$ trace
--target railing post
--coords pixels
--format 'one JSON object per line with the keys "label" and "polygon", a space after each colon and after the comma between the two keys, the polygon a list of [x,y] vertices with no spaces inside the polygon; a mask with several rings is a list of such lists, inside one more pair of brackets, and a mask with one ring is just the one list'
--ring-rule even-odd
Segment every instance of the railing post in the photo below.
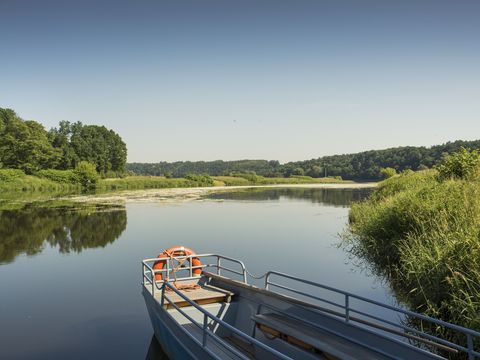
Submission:
{"label": "railing post", "polygon": [[268,280],[269,280],[270,273],[267,273],[266,277],[265,275],[265,290],[268,290],[269,286]]}
{"label": "railing post", "polygon": [[155,294],[156,281],[155,274],[155,270],[150,270],[150,271],[152,278],[152,283],[151,281],[152,287],[152,295],[154,298]]}
{"label": "railing post", "polygon": [[221,258],[217,256],[217,275],[220,275],[221,273],[220,269],[221,263]]}
{"label": "railing post", "polygon": [[145,265],[142,261],[142,285],[145,285]]}
{"label": "railing post", "polygon": [[208,318],[206,314],[204,314],[203,329],[203,333],[202,346],[205,347],[206,347],[207,343],[207,335]]}
{"label": "railing post", "polygon": [[170,277],[170,270],[171,262],[170,260],[172,259],[167,259],[166,263],[167,267],[167,270],[166,279],[169,279]]}
{"label": "railing post", "polygon": [[474,354],[473,353],[474,349],[473,348],[473,339],[471,334],[467,334],[467,339],[468,355],[468,359],[470,360],[474,360],[475,358]]}
{"label": "railing post", "polygon": [[189,276],[192,277],[193,277],[193,268],[192,270],[193,264],[193,260],[192,255],[190,255],[189,260],[190,267],[190,271]]}
{"label": "railing post", "polygon": [[347,294],[345,294],[345,321],[348,322],[349,322],[349,295]]}
{"label": "railing post", "polygon": [[162,309],[164,306],[165,299],[164,301],[165,294],[165,290],[166,284],[164,281],[162,288],[161,294],[161,298],[160,302]]}

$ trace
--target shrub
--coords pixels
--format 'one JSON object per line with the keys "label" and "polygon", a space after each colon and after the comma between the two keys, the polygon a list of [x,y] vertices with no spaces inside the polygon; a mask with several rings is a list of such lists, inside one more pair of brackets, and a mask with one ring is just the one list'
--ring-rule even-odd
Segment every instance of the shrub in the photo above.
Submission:
{"label": "shrub", "polygon": [[192,185],[203,186],[213,186],[214,182],[213,178],[206,174],[187,174],[184,178],[188,180],[195,183],[195,184]]}
{"label": "shrub", "polygon": [[46,170],[42,170],[38,171],[35,175],[38,177],[61,183],[78,183],[79,179],[75,171],[73,170],[60,170],[48,169]]}
{"label": "shrub", "polygon": [[388,168],[382,168],[380,171],[381,174],[384,179],[387,179],[392,177],[396,175],[397,173],[395,169],[390,167],[386,167]]}
{"label": "shrub", "polygon": [[25,177],[25,173],[22,170],[18,169],[0,169],[0,181],[4,181],[6,182],[13,181],[20,178]]}
{"label": "shrub", "polygon": [[476,178],[480,175],[480,155],[477,149],[470,151],[462,147],[461,150],[455,153],[445,156],[440,164],[436,168],[438,171],[439,180],[454,179],[464,179],[466,180]]}
{"label": "shrub", "polygon": [[86,188],[90,188],[95,187],[98,180],[99,176],[96,170],[96,166],[90,162],[84,161],[80,161],[77,165],[74,172],[78,178],[78,180],[82,186]]}
{"label": "shrub", "polygon": [[253,183],[255,183],[260,180],[261,177],[257,176],[255,172],[251,171],[250,172],[232,173],[231,176],[235,177],[242,178],[249,181]]}
{"label": "shrub", "polygon": [[305,173],[304,169],[300,167],[295,168],[292,172],[292,175],[303,176]]}

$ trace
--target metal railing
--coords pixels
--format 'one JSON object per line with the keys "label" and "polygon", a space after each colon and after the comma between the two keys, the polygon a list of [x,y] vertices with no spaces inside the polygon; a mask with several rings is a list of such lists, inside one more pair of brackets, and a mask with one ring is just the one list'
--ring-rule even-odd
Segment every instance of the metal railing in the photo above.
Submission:
{"label": "metal railing", "polygon": [[[239,276],[242,282],[247,284],[247,274],[255,279],[265,277],[265,289],[276,293],[283,294],[270,288],[279,289],[331,306],[330,308],[311,304],[314,308],[337,317],[353,326],[373,328],[382,332],[375,331],[375,333],[389,338],[396,341],[393,335],[405,340],[411,340],[422,346],[432,347],[438,350],[453,353],[461,352],[467,354],[469,360],[480,359],[480,352],[475,350],[474,346],[475,342],[480,342],[480,332],[469,329],[398,307],[386,304],[351,293],[346,291],[275,271],[270,271],[260,277],[251,276],[242,261],[221,255],[215,254],[200,254],[187,256],[175,256],[175,260],[185,260],[180,268],[174,266],[174,260],[168,257],[146,259],[142,261],[142,285],[151,287],[151,292],[154,297],[157,290],[161,290],[161,305],[167,300],[170,305],[194,324],[202,328],[203,334],[203,342],[199,345],[206,346],[207,340],[210,336],[240,357],[245,358],[242,354],[227,344],[207,328],[208,318],[251,343],[259,346],[268,351],[274,350],[257,340],[236,329],[222,320],[209,313],[176,289],[169,281],[171,274],[176,272],[187,271],[188,276],[179,277],[178,280],[199,279],[193,275],[195,269],[206,269],[221,276],[223,271]],[[423,323],[457,332],[465,336],[466,347],[407,325],[374,315],[379,312],[367,312],[351,305],[353,301],[366,305],[372,305],[381,309],[388,310],[400,316],[418,320]],[[167,286],[191,305],[204,314],[204,324],[196,322],[164,294]],[[334,301],[280,283],[278,279],[285,279],[316,288],[331,294],[335,294],[344,300]],[[164,268],[157,270],[152,268],[157,261],[165,261]],[[193,266],[192,262],[193,258],[201,259],[203,265]],[[155,274],[162,274],[162,280],[155,280]],[[275,310],[271,306],[265,305],[275,311],[283,312],[279,309]],[[272,281],[272,277],[278,277],[277,282]],[[279,353],[280,358],[289,359]],[[309,323],[310,325],[319,327],[318,324]],[[291,313],[285,315],[292,317]]]}
{"label": "metal railing", "polygon": [[[177,272],[183,272],[187,271],[189,276],[183,276],[178,279],[185,280],[189,280],[198,278],[194,274],[194,269],[214,269],[217,275],[222,275],[222,270],[240,276],[244,284],[247,284],[247,272],[244,263],[240,260],[217,254],[196,254],[194,255],[157,258],[146,259],[142,261],[142,285],[150,285],[152,294],[154,295],[156,290],[160,290],[161,287],[157,284],[162,284],[165,280],[170,279],[171,274],[175,274]],[[162,269],[153,269],[154,264],[160,261],[166,262]],[[199,259],[202,261],[202,265],[193,266],[193,259]],[[182,266],[178,268],[174,266],[174,261],[183,261]],[[155,275],[159,274],[162,275],[162,280],[155,280]],[[238,269],[231,268],[232,264],[237,264]],[[224,265],[225,262],[230,262],[229,266]],[[209,261],[214,261],[213,263],[209,263]]]}
{"label": "metal railing", "polygon": [[[221,326],[251,345],[256,346],[272,354],[277,358],[285,360],[293,360],[293,359],[266,345],[260,341],[248,335],[212,314],[190,299],[176,288],[175,286],[168,281],[164,281],[162,285],[161,305],[164,306],[166,302],[202,331],[202,340],[201,342],[187,330],[187,333],[192,340],[199,345],[211,355],[218,359],[222,359],[208,348],[209,343],[208,339],[212,339],[217,343],[240,358],[246,360],[251,359],[221,338],[211,330],[209,328],[209,323]],[[179,307],[166,294],[166,289],[172,291],[179,296],[197,310],[203,314],[203,322],[199,323]]]}
{"label": "metal railing", "polygon": [[[269,288],[274,287],[299,295],[325,303],[341,310],[339,311],[323,308],[322,310],[342,318],[346,323],[356,323],[416,341],[428,346],[432,346],[440,350],[457,353],[459,351],[467,354],[470,360],[480,358],[480,352],[474,350],[474,340],[480,341],[480,333],[476,331],[433,318],[411,311],[376,301],[345,291],[279,272],[273,271],[268,271],[265,277],[265,289],[273,291]],[[425,322],[431,325],[444,328],[464,335],[466,339],[466,346],[462,346],[452,342],[400,323],[393,322],[358,309],[352,307],[351,300],[353,299],[365,304],[373,305],[380,308],[389,310],[395,313]],[[271,280],[272,275],[281,278],[291,280],[327,291],[331,293],[341,295],[344,300],[340,303],[324,298],[275,282]],[[365,320],[357,317],[352,314],[359,315],[374,321]]]}

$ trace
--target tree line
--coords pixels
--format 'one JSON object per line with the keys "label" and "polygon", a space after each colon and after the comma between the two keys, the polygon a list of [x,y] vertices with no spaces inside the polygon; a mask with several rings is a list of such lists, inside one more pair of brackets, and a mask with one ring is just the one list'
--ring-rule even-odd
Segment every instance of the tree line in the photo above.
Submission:
{"label": "tree line", "polygon": [[358,153],[337,155],[320,157],[316,159],[281,164],[277,161],[260,160],[216,161],[179,162],[139,163],[130,163],[126,165],[126,169],[140,175],[148,175],[182,177],[190,173],[198,174],[202,173],[214,176],[229,175],[235,173],[246,173],[253,172],[264,177],[288,177],[294,175],[305,175],[317,178],[327,176],[340,176],[344,179],[351,180],[378,180],[382,178],[382,169],[391,168],[399,172],[407,170],[421,170],[433,167],[446,155],[454,153],[463,148],[472,150],[480,148],[480,140],[470,141],[464,141],[460,140],[430,147],[416,147],[410,146],[368,151]]}
{"label": "tree line", "polygon": [[114,175],[125,172],[127,153],[126,145],[118,134],[104,126],[90,125],[85,125],[80,122],[71,123],[67,121],[61,121],[58,126],[47,131],[41,123],[31,120],[23,120],[11,109],[0,108],[0,168],[15,169],[21,170],[28,174],[32,174],[45,169],[51,169],[64,170],[73,169],[83,162],[88,162],[94,165],[97,172],[103,175]]}

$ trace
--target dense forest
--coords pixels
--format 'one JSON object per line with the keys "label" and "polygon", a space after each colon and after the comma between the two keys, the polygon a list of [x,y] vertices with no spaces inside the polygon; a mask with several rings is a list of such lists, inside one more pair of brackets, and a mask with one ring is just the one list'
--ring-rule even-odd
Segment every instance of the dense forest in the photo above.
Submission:
{"label": "dense forest", "polygon": [[270,177],[281,176],[280,165],[279,161],[255,160],[249,160],[227,161],[217,160],[215,161],[201,161],[193,162],[189,161],[168,163],[169,162],[149,163],[127,163],[127,170],[131,171],[139,175],[151,175],[156,176],[165,175],[168,177],[183,177],[188,174],[207,174],[213,176],[229,175],[233,173],[239,173],[254,172],[258,175]]}
{"label": "dense forest", "polygon": [[39,122],[21,119],[13,110],[0,108],[0,168],[21,170],[28,174],[33,174],[41,170],[50,169],[66,170],[73,169],[81,162],[88,162],[95,165],[97,173],[104,175],[124,173],[127,154],[126,146],[119,135],[103,126],[91,125],[85,125],[80,122],[72,123],[65,121],[61,121],[58,128],[54,128],[48,131]]}
{"label": "dense forest", "polygon": [[277,161],[257,160],[223,161],[219,160],[207,162],[202,161],[194,162],[186,162],[132,163],[127,164],[127,169],[139,175],[163,175],[177,177],[182,177],[189,173],[204,173],[214,176],[227,175],[238,173],[254,172],[258,175],[269,177],[288,177],[292,175],[307,175],[312,177],[337,176],[350,180],[377,180],[382,177],[381,168],[392,168],[399,172],[409,169],[414,170],[420,170],[430,168],[439,162],[446,155],[457,151],[462,147],[469,149],[480,149],[480,140],[475,141],[456,141],[430,147],[415,147],[411,146],[361,152],[361,153],[326,156],[315,159],[281,164]]}
{"label": "dense forest", "polygon": [[[361,153],[326,156],[315,159],[281,164],[277,161],[258,160],[177,162],[141,163],[126,164],[127,152],[126,145],[119,135],[103,126],[85,125],[80,122],[72,123],[62,120],[57,127],[47,131],[39,122],[21,119],[13,110],[0,108],[0,169],[18,169],[27,174],[35,174],[58,181],[60,177],[71,176],[66,173],[62,174],[57,170],[69,170],[90,165],[93,173],[97,172],[104,177],[114,177],[125,174],[126,169],[138,175],[164,176],[178,178],[193,174],[207,174],[213,176],[219,176],[251,173],[270,178],[274,177],[307,176],[315,178],[326,177],[341,177],[347,180],[377,180],[382,178],[382,169],[389,168],[393,171],[399,172],[410,169],[415,170],[430,168],[439,162],[446,155],[457,151],[462,147],[469,149],[480,149],[480,141],[457,141],[430,147],[415,147],[411,146],[361,152]],[[45,169],[53,169],[50,173]]]}

